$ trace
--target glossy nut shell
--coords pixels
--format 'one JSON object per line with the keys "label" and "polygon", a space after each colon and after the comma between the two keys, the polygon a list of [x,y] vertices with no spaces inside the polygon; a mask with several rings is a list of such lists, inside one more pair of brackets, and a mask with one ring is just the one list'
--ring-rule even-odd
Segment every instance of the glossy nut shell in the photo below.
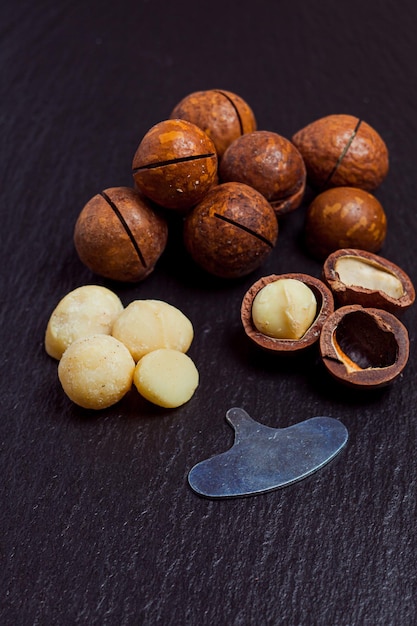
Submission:
{"label": "glossy nut shell", "polygon": [[212,140],[199,127],[185,120],[172,119],[161,122],[152,127],[146,134],[140,143],[133,158],[132,172],[135,183],[140,191],[154,202],[165,208],[181,211],[186,211],[199,202],[215,182],[217,175],[217,154]]}
{"label": "glossy nut shell", "polygon": [[299,207],[303,199],[306,182],[306,171],[303,159],[296,147],[287,139],[274,132],[266,131],[256,131],[244,135],[233,142],[225,152],[219,167],[220,181],[237,181],[250,185],[264,195],[273,207],[277,215],[285,214]]}
{"label": "glossy nut shell", "polygon": [[74,232],[74,244],[80,260],[94,273],[113,280],[125,282],[135,282],[143,280],[152,272],[167,243],[168,229],[166,220],[135,190],[127,187],[117,187],[107,189],[91,198],[81,211],[76,222]]}
{"label": "glossy nut shell", "polygon": [[369,124],[354,115],[336,114],[327,116],[313,122],[293,135],[292,140],[302,155],[306,164],[308,179],[313,186],[321,189],[338,186],[353,186],[368,190],[373,190],[379,186],[387,175],[389,168],[389,160],[387,146],[381,137]]}
{"label": "glossy nut shell", "polygon": [[[357,249],[342,249],[334,252],[328,256],[323,265],[323,279],[331,290],[337,303],[341,306],[352,304],[359,304],[365,307],[371,307],[384,309],[396,315],[400,314],[409,308],[415,301],[415,289],[409,276],[397,265],[387,259],[372,253]],[[343,261],[352,259],[362,264],[368,268],[377,272],[376,281],[378,283],[378,274],[380,277],[380,283],[371,287],[366,285],[346,281],[341,269]],[[393,291],[386,288],[384,282],[384,276],[396,283],[398,295],[394,295]]]}
{"label": "glossy nut shell", "polygon": [[239,183],[224,183],[213,188],[205,197],[186,217],[184,223],[184,243],[190,255],[205,271],[222,278],[235,278],[249,274],[260,266],[267,258],[276,244],[278,233],[278,223],[272,207],[261,194],[249,186]]}
{"label": "glossy nut shell", "polygon": [[361,189],[350,187],[338,187],[321,192],[312,202],[307,210],[305,218],[305,239],[307,247],[312,254],[319,259],[323,259],[336,250],[344,248],[358,248],[374,253],[378,252],[385,241],[387,230],[387,220],[385,212],[382,206],[375,196]]}
{"label": "glossy nut shell", "polygon": [[212,89],[213,90],[198,91],[190,94],[185,97],[176,105],[171,113],[169,118],[178,118],[190,121],[202,129],[213,141],[220,160],[229,145],[237,138],[246,133],[256,130],[256,119],[250,106],[238,95],[226,90]]}
{"label": "glossy nut shell", "polygon": [[[317,342],[320,336],[321,330],[325,321],[334,310],[334,303],[332,293],[322,281],[314,277],[301,273],[290,273],[286,274],[276,275],[275,274],[263,277],[254,283],[244,296],[241,307],[241,319],[245,333],[251,341],[261,348],[271,352],[282,353],[291,353],[302,350],[311,346]],[[255,298],[259,291],[269,284],[278,280],[287,278],[301,281],[309,287],[313,292],[317,301],[317,314],[312,324],[305,334],[299,340],[287,339],[277,339],[266,335],[258,331],[253,322],[252,315],[252,306]]]}
{"label": "glossy nut shell", "polygon": [[320,338],[320,351],[323,362],[330,374],[336,379],[349,386],[369,389],[386,386],[397,378],[405,368],[409,355],[409,341],[407,328],[395,316],[384,310],[376,308],[364,308],[359,305],[351,305],[337,309],[326,321],[323,326]]}

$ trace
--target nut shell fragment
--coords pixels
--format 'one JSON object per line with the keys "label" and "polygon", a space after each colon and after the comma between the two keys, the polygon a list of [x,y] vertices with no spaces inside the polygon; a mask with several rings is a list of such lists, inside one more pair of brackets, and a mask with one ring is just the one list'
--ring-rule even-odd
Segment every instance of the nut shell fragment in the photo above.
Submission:
{"label": "nut shell fragment", "polygon": [[[316,343],[319,338],[323,324],[327,318],[334,310],[334,303],[332,294],[329,288],[320,280],[314,277],[300,273],[287,273],[289,274],[273,275],[263,277],[254,283],[244,296],[241,307],[241,319],[245,333],[255,344],[264,349],[272,352],[283,353],[289,353],[304,349]],[[300,339],[281,339],[270,337],[258,331],[254,324],[252,317],[252,307],[253,301],[260,290],[270,283],[282,279],[293,279],[298,280],[306,284],[313,292],[317,301],[317,313],[313,322],[310,327]]]}
{"label": "nut shell fragment", "polygon": [[[400,314],[411,306],[415,299],[415,289],[409,276],[397,265],[385,258],[363,250],[348,248],[338,250],[329,255],[323,264],[323,279],[332,291],[336,301],[341,306],[352,304],[359,304],[365,307],[372,307],[384,309],[396,315]],[[349,276],[348,262],[353,268],[355,275]],[[360,277],[363,272],[364,280]]]}
{"label": "nut shell fragment", "polygon": [[330,315],[323,325],[319,343],[321,356],[325,367],[334,378],[349,386],[368,389],[386,386],[395,380],[400,375],[407,363],[409,355],[409,341],[407,328],[395,316],[385,310],[374,308],[365,308],[358,305],[350,305],[338,309]]}

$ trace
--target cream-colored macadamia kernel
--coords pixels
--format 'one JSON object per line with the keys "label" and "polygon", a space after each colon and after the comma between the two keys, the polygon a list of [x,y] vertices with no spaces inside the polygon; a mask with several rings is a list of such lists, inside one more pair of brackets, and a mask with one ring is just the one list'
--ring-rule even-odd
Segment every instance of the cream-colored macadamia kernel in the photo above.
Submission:
{"label": "cream-colored macadamia kernel", "polygon": [[119,316],[113,326],[112,335],[126,345],[136,362],[148,353],[161,348],[166,348],[186,352],[190,346],[194,335],[192,323],[179,309],[163,301],[150,299],[146,300],[136,300],[130,303]]}
{"label": "cream-colored macadamia kernel", "polygon": [[191,399],[199,383],[199,376],[197,368],[191,358],[182,352],[170,349],[159,349],[148,353],[140,359],[135,368],[133,381],[139,393],[146,399],[156,405],[167,408],[177,408]]}
{"label": "cream-colored macadamia kernel", "polygon": [[121,342],[109,335],[95,335],[75,340],[64,353],[58,365],[58,376],[65,393],[73,402],[82,407],[96,410],[106,408],[116,403],[130,390],[132,386],[135,363],[129,351]]}
{"label": "cream-colored macadamia kernel", "polygon": [[403,286],[400,280],[394,275],[383,268],[367,261],[356,257],[343,256],[336,261],[335,268],[341,281],[348,286],[356,286],[376,291],[380,291],[385,293],[392,298],[401,298],[404,294]]}
{"label": "cream-colored macadamia kernel", "polygon": [[110,335],[114,321],[123,310],[123,306],[118,296],[113,292],[105,287],[94,285],[85,285],[72,291],[62,298],[50,316],[45,335],[45,350],[51,356],[59,360],[70,344],[77,339],[96,334],[106,334]]}
{"label": "cream-colored macadamia kernel", "polygon": [[258,331],[265,335],[279,339],[300,339],[311,325],[315,318],[317,310],[317,302],[313,291],[304,283],[298,280],[290,278],[283,278],[270,283],[261,289],[255,297],[252,306],[252,316],[253,322]]}

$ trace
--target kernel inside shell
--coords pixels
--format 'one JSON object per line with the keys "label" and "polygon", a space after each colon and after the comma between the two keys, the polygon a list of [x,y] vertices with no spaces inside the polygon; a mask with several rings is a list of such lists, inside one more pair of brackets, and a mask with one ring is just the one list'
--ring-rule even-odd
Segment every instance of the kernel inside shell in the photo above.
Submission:
{"label": "kernel inside shell", "polygon": [[[243,297],[241,308],[241,319],[244,330],[249,339],[260,348],[277,353],[292,353],[309,347],[318,341],[324,321],[334,311],[334,301],[330,289],[320,280],[310,275],[299,273],[290,273],[278,275],[273,274],[257,280]],[[281,279],[293,279],[302,282],[311,289],[315,297],[317,304],[315,317],[306,332],[298,339],[284,339],[271,337],[259,331],[254,324],[252,313],[253,302],[258,292],[267,285]]]}
{"label": "kernel inside shell", "polygon": [[252,319],[257,330],[270,337],[281,339],[300,339],[311,325],[316,315],[317,307],[317,300],[312,290],[303,282],[293,279],[281,279],[268,284],[259,291],[254,299],[252,307]]}

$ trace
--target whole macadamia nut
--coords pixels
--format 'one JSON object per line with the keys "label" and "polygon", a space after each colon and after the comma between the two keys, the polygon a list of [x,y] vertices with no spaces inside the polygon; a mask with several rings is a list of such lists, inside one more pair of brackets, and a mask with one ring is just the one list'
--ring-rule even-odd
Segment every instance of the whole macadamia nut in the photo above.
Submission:
{"label": "whole macadamia nut", "polygon": [[239,96],[229,91],[213,89],[212,90],[198,91],[190,94],[185,97],[176,105],[171,113],[169,118],[179,118],[190,121],[202,129],[213,141],[220,160],[226,149],[235,139],[244,134],[256,130],[256,119],[250,106]]}
{"label": "whole macadamia nut", "polygon": [[145,135],[139,145],[133,158],[132,171],[134,180],[138,188],[143,194],[162,207],[179,211],[186,211],[199,202],[217,179],[217,153],[213,142],[204,131],[194,124],[185,120],[173,119],[163,121],[152,127]]}
{"label": "whole macadamia nut", "polygon": [[112,336],[97,334],[89,337],[78,339],[71,344],[64,353],[58,365],[58,376],[66,395],[75,403],[84,408],[97,410],[106,408],[118,402],[132,387],[135,363],[130,353],[126,347]]}
{"label": "whole macadamia nut", "polygon": [[74,233],[74,244],[80,260],[94,273],[113,280],[125,282],[137,282],[146,278],[153,270],[167,243],[168,229],[166,220],[133,188],[123,187],[116,187],[107,189],[91,198],[83,208],[76,222]]}
{"label": "whole macadamia nut", "polygon": [[323,259],[336,250],[343,248],[357,248],[371,252],[377,252],[382,246],[386,238],[387,226],[386,214],[382,206],[375,196],[361,189],[350,187],[337,187],[327,190],[316,196],[308,208],[305,220],[305,232],[306,244],[310,252],[319,259]]}
{"label": "whole macadamia nut", "polygon": [[335,114],[324,117],[313,122],[293,135],[292,140],[300,152],[305,162],[309,182],[315,187],[322,189],[338,186],[351,186],[371,191],[378,187],[386,177],[389,167],[388,149],[380,135],[366,122],[352,115]]}
{"label": "whole macadamia nut", "polygon": [[135,368],[133,381],[139,393],[150,402],[159,406],[167,408],[176,408],[189,401],[193,395],[199,383],[199,375],[195,364],[189,356],[181,352],[170,349],[158,349],[147,354],[140,359]]}
{"label": "whole macadamia nut", "polygon": [[53,311],[48,322],[45,335],[45,348],[47,353],[54,358],[59,360],[69,345],[77,339],[96,334],[105,334],[110,335],[115,320],[123,310],[123,304],[115,293],[105,287],[94,285],[86,285],[75,289],[64,296]]}
{"label": "whole macadamia nut", "polygon": [[300,207],[303,198],[306,182],[306,171],[303,159],[296,147],[287,139],[276,133],[267,131],[255,131],[241,136],[228,147],[221,161],[219,169],[219,177],[222,182],[234,181],[244,183],[251,186],[264,195],[271,204],[278,216]]}
{"label": "whole macadamia nut", "polygon": [[191,345],[194,335],[192,323],[179,309],[164,301],[148,299],[149,300],[136,300],[130,303],[116,319],[112,331],[112,335],[127,346],[135,361],[137,361],[149,352],[162,348],[169,348],[185,353]]}
{"label": "whole macadamia nut", "polygon": [[246,184],[232,182],[219,185],[210,190],[205,197],[186,217],[184,224],[184,239],[185,245],[193,260],[207,272],[222,278],[235,278],[246,275],[258,268],[267,258],[276,244],[278,233],[278,223],[274,210],[262,194]]}

